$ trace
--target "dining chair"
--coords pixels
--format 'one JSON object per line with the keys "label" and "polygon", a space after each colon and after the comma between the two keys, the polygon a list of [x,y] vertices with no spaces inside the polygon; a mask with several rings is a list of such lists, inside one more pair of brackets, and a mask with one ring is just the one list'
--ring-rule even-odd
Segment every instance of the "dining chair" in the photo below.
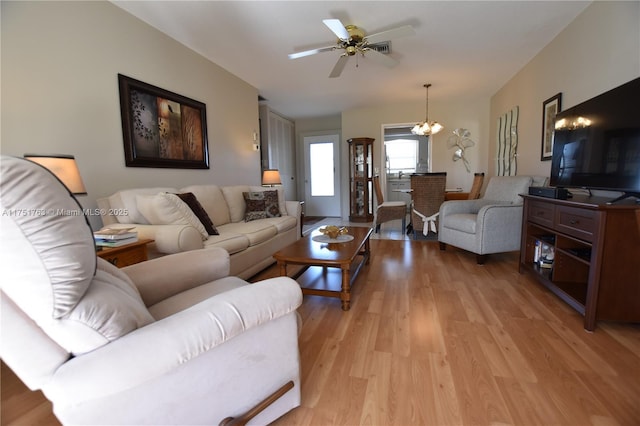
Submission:
{"label": "dining chair", "polygon": [[427,236],[430,232],[437,233],[437,219],[440,207],[445,199],[446,172],[436,172],[411,176],[412,204],[411,218],[412,222],[414,239],[417,239],[418,231],[422,230],[423,235]]}
{"label": "dining chair", "polygon": [[469,194],[468,199],[473,200],[471,199],[476,199],[480,198],[481,191],[484,179],[484,173],[474,173],[474,179]]}
{"label": "dining chair", "polygon": [[402,232],[404,232],[406,224],[407,206],[405,202],[401,201],[384,201],[384,197],[380,185],[379,176],[374,176],[373,181],[376,195],[377,207],[375,212],[374,223],[375,232],[378,233],[382,223],[399,219],[402,221]]}

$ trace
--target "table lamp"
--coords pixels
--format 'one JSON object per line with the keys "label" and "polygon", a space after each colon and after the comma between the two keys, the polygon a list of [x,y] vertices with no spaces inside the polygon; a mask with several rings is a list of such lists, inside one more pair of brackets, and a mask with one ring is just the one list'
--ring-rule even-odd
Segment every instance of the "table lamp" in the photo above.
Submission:
{"label": "table lamp", "polygon": [[54,154],[52,155],[30,154],[24,154],[24,158],[28,160],[39,164],[47,169],[55,175],[67,188],[70,192],[76,195],[86,195],[87,193],[80,174],[77,164],[73,155]]}

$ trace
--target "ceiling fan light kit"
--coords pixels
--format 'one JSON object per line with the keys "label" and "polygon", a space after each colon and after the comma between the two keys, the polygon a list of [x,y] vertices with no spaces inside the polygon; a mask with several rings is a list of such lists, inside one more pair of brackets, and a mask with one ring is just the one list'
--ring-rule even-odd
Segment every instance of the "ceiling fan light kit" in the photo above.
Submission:
{"label": "ceiling fan light kit", "polygon": [[444,127],[439,123],[435,121],[429,121],[428,114],[428,88],[431,87],[431,84],[424,84],[426,91],[426,117],[424,121],[416,124],[412,129],[412,133],[416,135],[424,136],[433,135],[441,131]]}
{"label": "ceiling fan light kit", "polygon": [[340,56],[332,71],[328,77],[335,78],[340,76],[344,68],[349,57],[360,54],[390,68],[397,65],[397,61],[391,58],[371,47],[373,45],[396,38],[415,34],[413,28],[409,25],[404,26],[381,32],[367,36],[364,30],[354,25],[343,25],[339,19],[326,19],[322,21],[338,38],[337,43],[332,46],[323,47],[294,53],[287,55],[291,59],[296,59],[328,51],[340,49],[344,51]]}

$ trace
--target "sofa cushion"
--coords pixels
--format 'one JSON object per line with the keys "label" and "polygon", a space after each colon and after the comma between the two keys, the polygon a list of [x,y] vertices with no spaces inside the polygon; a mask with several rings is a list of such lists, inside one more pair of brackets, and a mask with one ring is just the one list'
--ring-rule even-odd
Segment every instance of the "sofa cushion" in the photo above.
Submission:
{"label": "sofa cushion", "polygon": [[205,248],[210,247],[219,247],[225,249],[230,255],[244,250],[249,247],[249,239],[243,234],[222,229],[229,224],[219,227],[220,234],[215,236],[210,236],[204,243]]}
{"label": "sofa cushion", "polygon": [[198,286],[179,293],[149,307],[150,312],[156,320],[159,320],[191,307],[202,301],[210,298],[224,292],[248,285],[249,283],[237,277],[228,276],[203,285]]}
{"label": "sofa cushion", "polygon": [[282,216],[274,218],[269,218],[262,220],[266,223],[275,227],[278,233],[282,233],[287,231],[297,226],[297,222],[296,217],[292,216]]}
{"label": "sofa cushion", "polygon": [[264,242],[277,235],[278,232],[276,228],[266,220],[255,220],[257,221],[232,223],[224,225],[219,228],[221,235],[228,233],[235,234],[242,234],[249,240],[249,246],[253,246]]}
{"label": "sofa cushion", "polygon": [[216,185],[192,185],[181,189],[180,192],[192,192],[197,198],[215,225],[218,226],[231,222],[229,210],[227,203],[221,189]]}
{"label": "sofa cushion", "polygon": [[204,226],[191,210],[188,205],[181,200],[178,196],[172,193],[161,193],[149,196],[137,195],[137,207],[141,214],[146,218],[147,222],[153,225],[159,225],[182,224],[192,226],[198,230],[205,241],[209,235]]}
{"label": "sofa cushion", "polygon": [[229,209],[230,217],[230,222],[239,222],[244,221],[246,205],[243,196],[243,192],[248,192],[250,187],[247,185],[237,185],[235,186],[227,186],[221,187],[221,189]]}
{"label": "sofa cushion", "polygon": [[200,221],[209,235],[218,235],[219,233],[216,229],[214,224],[207,213],[194,194],[189,192],[175,194],[186,204],[187,204],[192,211]]}
{"label": "sofa cushion", "polygon": [[158,187],[156,188],[139,188],[119,191],[109,197],[108,198],[109,205],[113,212],[117,213],[116,217],[119,223],[125,223],[150,224],[139,211],[137,205],[137,195],[152,195],[164,192],[174,193],[179,192],[173,188],[166,188]]}
{"label": "sofa cushion", "polygon": [[278,203],[277,191],[273,190],[274,191],[257,191],[243,192],[243,196],[246,204],[245,215],[245,222],[249,222],[254,220],[277,217],[281,216]]}

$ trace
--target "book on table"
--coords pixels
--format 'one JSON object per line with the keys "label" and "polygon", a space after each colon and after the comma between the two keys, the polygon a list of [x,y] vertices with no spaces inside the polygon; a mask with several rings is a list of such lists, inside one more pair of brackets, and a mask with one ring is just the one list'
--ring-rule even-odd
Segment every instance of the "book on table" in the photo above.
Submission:
{"label": "book on table", "polygon": [[129,228],[104,228],[98,231],[94,231],[94,238],[97,240],[120,240],[132,238],[137,236],[137,232],[132,230],[136,229],[133,227]]}
{"label": "book on table", "polygon": [[113,240],[107,239],[100,239],[96,238],[95,241],[96,246],[103,247],[117,247],[133,243],[138,241],[137,235],[129,238]]}

